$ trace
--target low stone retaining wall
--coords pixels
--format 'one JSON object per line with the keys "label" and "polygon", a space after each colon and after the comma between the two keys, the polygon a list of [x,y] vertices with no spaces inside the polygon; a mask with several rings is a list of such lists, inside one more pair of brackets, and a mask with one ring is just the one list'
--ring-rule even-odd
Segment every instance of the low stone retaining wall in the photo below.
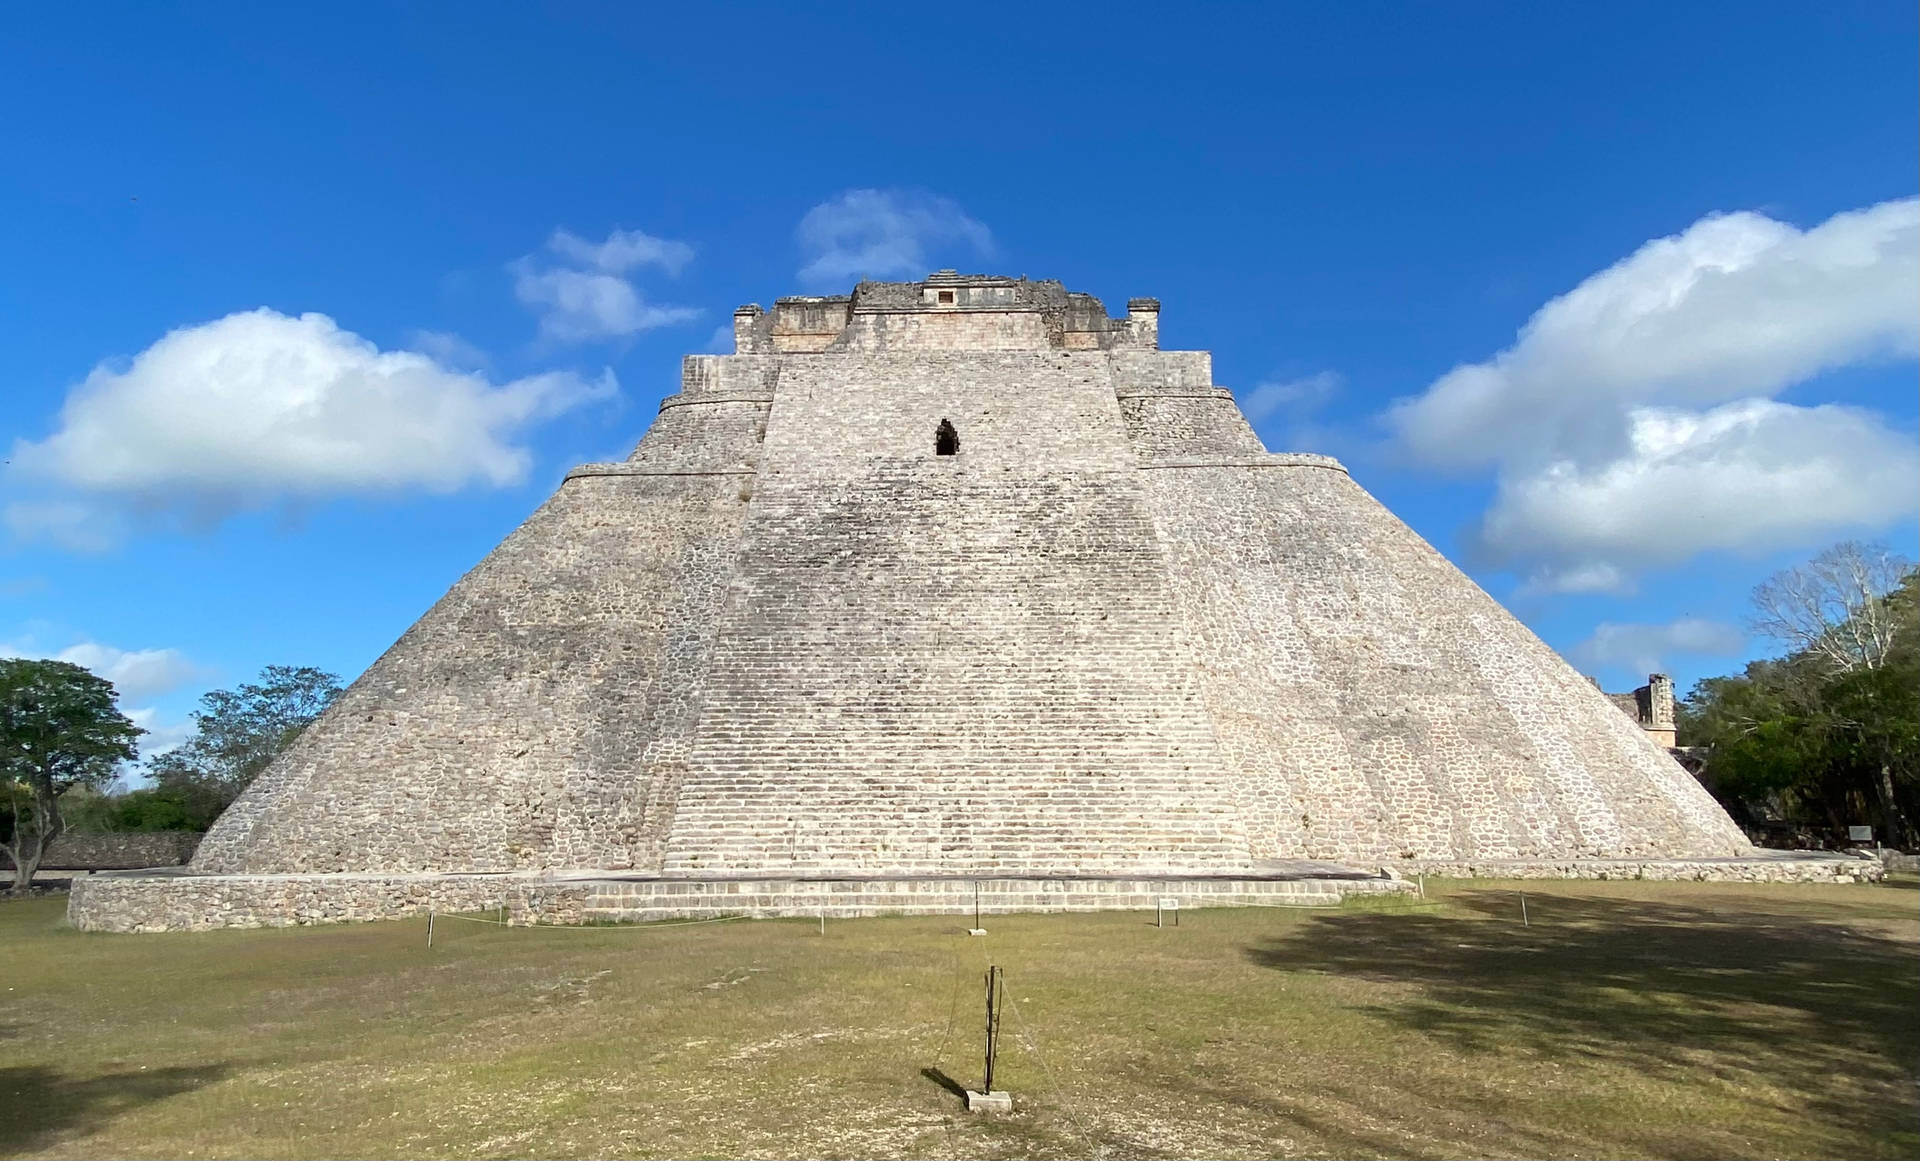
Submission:
{"label": "low stone retaining wall", "polygon": [[1177,898],[1181,907],[1335,905],[1347,896],[1415,890],[1409,876],[1756,882],[1869,883],[1885,876],[1880,860],[1843,854],[1770,854],[1744,859],[1406,861],[1391,868],[1402,878],[1326,875],[1225,879],[725,879],[698,880],[619,878],[593,874],[216,876],[212,875],[108,873],[75,880],[69,904],[69,921],[82,930],[124,932],[191,931],[228,927],[288,926],[398,918],[419,914],[506,909],[510,923],[570,924],[712,918],[723,915],[850,918],[888,914],[971,915],[977,894],[982,914],[1153,909],[1159,899]]}
{"label": "low stone retaining wall", "polygon": [[1200,880],[1128,879],[1005,879],[761,880],[689,881],[651,880],[594,882],[583,894],[578,912],[585,921],[637,922],[741,914],[770,917],[852,918],[888,914],[971,914],[977,898],[981,914],[1153,910],[1161,899],[1176,899],[1181,908],[1249,906],[1330,906],[1353,894],[1397,893],[1413,889],[1411,884],[1384,878]]}
{"label": "low stone retaining wall", "polygon": [[68,921],[81,930],[120,932],[200,931],[226,927],[272,927],[398,918],[433,911],[479,911],[507,905],[527,887],[527,880],[504,876],[226,876],[101,874],[74,881],[69,898]]}
{"label": "low stone retaining wall", "polygon": [[161,832],[125,832],[102,834],[62,834],[50,843],[39,865],[42,871],[133,869],[183,865],[191,859],[203,835],[199,832],[165,831]]}
{"label": "low stone retaining wall", "polygon": [[1751,858],[1699,859],[1646,859],[1494,860],[1407,860],[1392,864],[1392,870],[1401,875],[1419,874],[1453,878],[1618,880],[1835,883],[1878,882],[1884,878],[1885,867],[1876,859],[1826,852],[1767,852]]}
{"label": "low stone retaining wall", "polygon": [[1182,907],[1335,905],[1346,895],[1409,892],[1413,884],[1386,878],[1195,879],[1034,879],[698,880],[608,879],[584,875],[215,876],[107,874],[76,881],[69,903],[68,920],[81,930],[123,932],[193,931],[227,927],[290,926],[406,917],[431,912],[482,911],[505,907],[511,923],[571,924],[707,918],[728,915],[850,918],[888,914],[972,914],[977,883],[981,913],[1152,910],[1160,898],[1178,898]]}

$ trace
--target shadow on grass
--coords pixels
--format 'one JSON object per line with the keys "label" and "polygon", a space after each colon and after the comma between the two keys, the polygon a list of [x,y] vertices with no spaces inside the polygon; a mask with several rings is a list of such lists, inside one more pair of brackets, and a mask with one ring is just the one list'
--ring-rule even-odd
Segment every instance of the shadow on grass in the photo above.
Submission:
{"label": "shadow on grass", "polygon": [[219,1080],[229,1069],[224,1065],[122,1071],[79,1078],[65,1076],[55,1069],[37,1065],[0,1067],[0,1154],[40,1154],[66,1134],[92,1132],[117,1116]]}
{"label": "shadow on grass", "polygon": [[967,1094],[966,1088],[943,1071],[937,1068],[928,1067],[921,1070],[921,1076],[941,1087],[964,1102]]}
{"label": "shadow on grass", "polygon": [[[1527,895],[1531,926],[1522,926],[1516,891],[1468,891],[1450,901],[1483,921],[1435,915],[1357,914],[1316,918],[1290,934],[1249,950],[1254,962],[1275,968],[1418,986],[1417,996],[1373,1007],[1374,1014],[1468,1052],[1519,1051],[1647,1067],[1664,1064],[1737,1080],[1757,1074],[1803,1095],[1811,1107],[1851,1118],[1884,1114],[1890,1124],[1902,1124],[1912,1109],[1905,1080],[1920,1059],[1920,988],[1916,986],[1914,947],[1891,936],[1821,920],[1853,917],[1837,907],[1827,914],[1801,914],[1789,909],[1724,912],[1706,906],[1624,899]],[[1885,1085],[1898,1096],[1869,1112],[1843,1082],[1853,1078]]]}

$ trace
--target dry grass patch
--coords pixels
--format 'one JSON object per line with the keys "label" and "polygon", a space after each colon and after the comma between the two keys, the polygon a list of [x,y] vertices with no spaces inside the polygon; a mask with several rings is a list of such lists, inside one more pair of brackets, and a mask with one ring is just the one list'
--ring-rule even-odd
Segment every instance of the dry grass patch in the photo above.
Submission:
{"label": "dry grass patch", "polygon": [[[0,904],[0,1155],[165,1157],[1408,1156],[1914,1157],[1920,1150],[1913,1082],[1920,1055],[1920,926],[1913,887],[1429,883],[1429,902],[1373,901],[1336,910],[1192,910],[1164,931],[1143,914],[992,917],[987,938],[966,938],[961,920],[902,918],[814,924],[776,921],[649,929],[527,930],[442,922],[429,952],[422,922],[161,936],[89,935],[65,928],[58,899]],[[1019,1107],[1010,1119],[968,1118],[951,1088],[978,1082],[980,974],[990,960],[1006,968],[1014,1008],[1005,1025],[1001,1072]]]}

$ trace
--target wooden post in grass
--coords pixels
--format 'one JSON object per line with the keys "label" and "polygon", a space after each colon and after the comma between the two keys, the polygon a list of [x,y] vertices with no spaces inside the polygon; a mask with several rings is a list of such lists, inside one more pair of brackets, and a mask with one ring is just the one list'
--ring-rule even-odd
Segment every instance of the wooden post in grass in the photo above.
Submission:
{"label": "wooden post in grass", "polygon": [[434,913],[430,909],[427,916],[428,920],[427,929],[427,946],[430,950],[433,945],[434,919]]}
{"label": "wooden post in grass", "polygon": [[996,966],[990,966],[987,973],[985,1062],[982,1092],[990,1094],[994,1092],[994,1073],[997,1056],[998,1036],[1004,990],[1002,969]]}
{"label": "wooden post in grass", "polygon": [[1523,927],[1530,927],[1530,922],[1528,918],[1526,903],[1524,892],[1519,892],[1520,903],[1523,920]]}
{"label": "wooden post in grass", "polygon": [[972,1112],[1008,1113],[1012,1111],[1011,1095],[994,1088],[1000,1020],[1005,1003],[1003,970],[997,966],[990,966],[986,973],[986,1027],[983,1086],[980,1091],[966,1090],[967,1108]]}

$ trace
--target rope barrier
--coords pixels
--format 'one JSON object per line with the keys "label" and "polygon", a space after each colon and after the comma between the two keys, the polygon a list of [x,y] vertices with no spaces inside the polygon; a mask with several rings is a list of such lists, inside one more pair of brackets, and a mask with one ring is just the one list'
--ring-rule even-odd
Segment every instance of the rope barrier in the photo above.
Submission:
{"label": "rope barrier", "polygon": [[1016,999],[1010,1007],[1015,1012],[1019,1030],[1017,1038],[1039,1061],[1049,1084],[1061,1100],[1061,1109],[1066,1115],[1068,1122],[1087,1148],[1089,1156],[1098,1156],[1098,1150],[1084,1128],[1066,1089],[1059,1083],[1045,1054],[1040,1049],[1037,1038],[1025,1023],[1020,1000]]}

